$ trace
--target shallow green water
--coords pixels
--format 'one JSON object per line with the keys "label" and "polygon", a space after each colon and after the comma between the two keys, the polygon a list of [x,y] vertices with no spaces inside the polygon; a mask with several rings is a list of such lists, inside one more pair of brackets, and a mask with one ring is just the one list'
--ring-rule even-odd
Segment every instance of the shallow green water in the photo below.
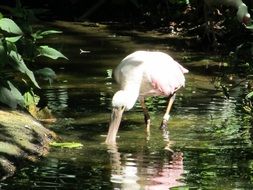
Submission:
{"label": "shallow green water", "polygon": [[[62,44],[69,44],[65,48],[71,61],[54,66],[59,78],[50,86],[45,85],[42,91],[44,95],[49,102],[49,106],[58,118],[57,122],[48,126],[58,133],[64,142],[80,142],[85,146],[75,149],[59,148],[52,148],[50,154],[37,163],[21,169],[16,175],[0,183],[0,189],[84,189],[95,190],[100,189],[131,190],[196,189],[253,189],[252,178],[253,157],[252,152],[251,122],[247,115],[243,115],[237,108],[239,103],[237,99],[240,94],[239,87],[232,90],[230,99],[226,99],[221,92],[216,90],[212,83],[213,75],[207,75],[204,68],[201,73],[194,67],[181,62],[192,71],[187,75],[186,87],[179,91],[172,111],[169,125],[170,135],[170,142],[164,141],[158,128],[166,106],[166,98],[156,98],[150,99],[149,106],[152,121],[151,136],[146,136],[142,112],[138,103],[134,109],[124,114],[119,134],[117,147],[108,147],[103,143],[107,132],[110,113],[110,100],[117,87],[108,76],[107,71],[112,68],[126,55],[136,49],[156,49],[167,51],[168,47],[141,40],[133,40],[130,34],[126,35],[107,34],[101,31],[92,35],[88,32],[84,34],[80,32],[67,34],[61,38]],[[92,51],[87,54],[79,54],[79,48]],[[181,54],[170,51],[179,60],[183,60]]]}

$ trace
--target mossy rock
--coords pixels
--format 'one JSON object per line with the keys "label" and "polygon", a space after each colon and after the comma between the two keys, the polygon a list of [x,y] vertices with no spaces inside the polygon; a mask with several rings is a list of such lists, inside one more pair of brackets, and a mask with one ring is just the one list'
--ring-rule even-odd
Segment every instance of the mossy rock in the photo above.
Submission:
{"label": "mossy rock", "polygon": [[0,110],[0,179],[4,179],[14,174],[17,168],[26,162],[32,162],[36,161],[40,157],[45,156],[48,152],[49,148],[49,144],[56,136],[53,132],[46,128],[29,114],[22,112],[10,110]]}

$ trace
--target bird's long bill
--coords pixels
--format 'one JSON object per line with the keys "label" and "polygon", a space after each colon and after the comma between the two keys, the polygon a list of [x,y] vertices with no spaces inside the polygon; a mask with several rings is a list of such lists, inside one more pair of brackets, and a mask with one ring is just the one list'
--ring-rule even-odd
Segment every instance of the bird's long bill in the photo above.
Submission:
{"label": "bird's long bill", "polygon": [[109,126],[109,129],[105,143],[108,144],[115,144],[116,142],[116,137],[120,124],[123,113],[125,108],[124,107],[120,108],[116,107],[112,109],[111,118]]}

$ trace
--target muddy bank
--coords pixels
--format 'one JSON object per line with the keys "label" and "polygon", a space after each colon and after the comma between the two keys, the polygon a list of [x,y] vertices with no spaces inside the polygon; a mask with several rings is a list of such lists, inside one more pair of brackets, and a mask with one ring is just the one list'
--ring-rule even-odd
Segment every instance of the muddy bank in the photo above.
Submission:
{"label": "muddy bank", "polygon": [[47,154],[49,149],[49,143],[55,138],[55,134],[51,131],[45,128],[42,124],[37,121],[32,117],[26,113],[10,110],[0,110],[0,179],[2,180],[14,174],[17,168],[23,164],[27,162],[35,162],[38,158]]}

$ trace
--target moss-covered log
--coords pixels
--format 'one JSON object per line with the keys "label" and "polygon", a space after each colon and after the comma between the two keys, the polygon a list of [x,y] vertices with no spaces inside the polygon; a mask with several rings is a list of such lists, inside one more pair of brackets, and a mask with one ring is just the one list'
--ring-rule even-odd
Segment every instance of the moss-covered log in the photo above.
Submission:
{"label": "moss-covered log", "polygon": [[55,138],[55,134],[51,131],[47,129],[40,123],[27,113],[20,112],[11,110],[0,110],[0,179],[4,179],[9,176],[13,175],[18,167],[28,161],[32,162],[36,161],[40,157],[46,155],[48,152],[49,147],[49,143]]}

